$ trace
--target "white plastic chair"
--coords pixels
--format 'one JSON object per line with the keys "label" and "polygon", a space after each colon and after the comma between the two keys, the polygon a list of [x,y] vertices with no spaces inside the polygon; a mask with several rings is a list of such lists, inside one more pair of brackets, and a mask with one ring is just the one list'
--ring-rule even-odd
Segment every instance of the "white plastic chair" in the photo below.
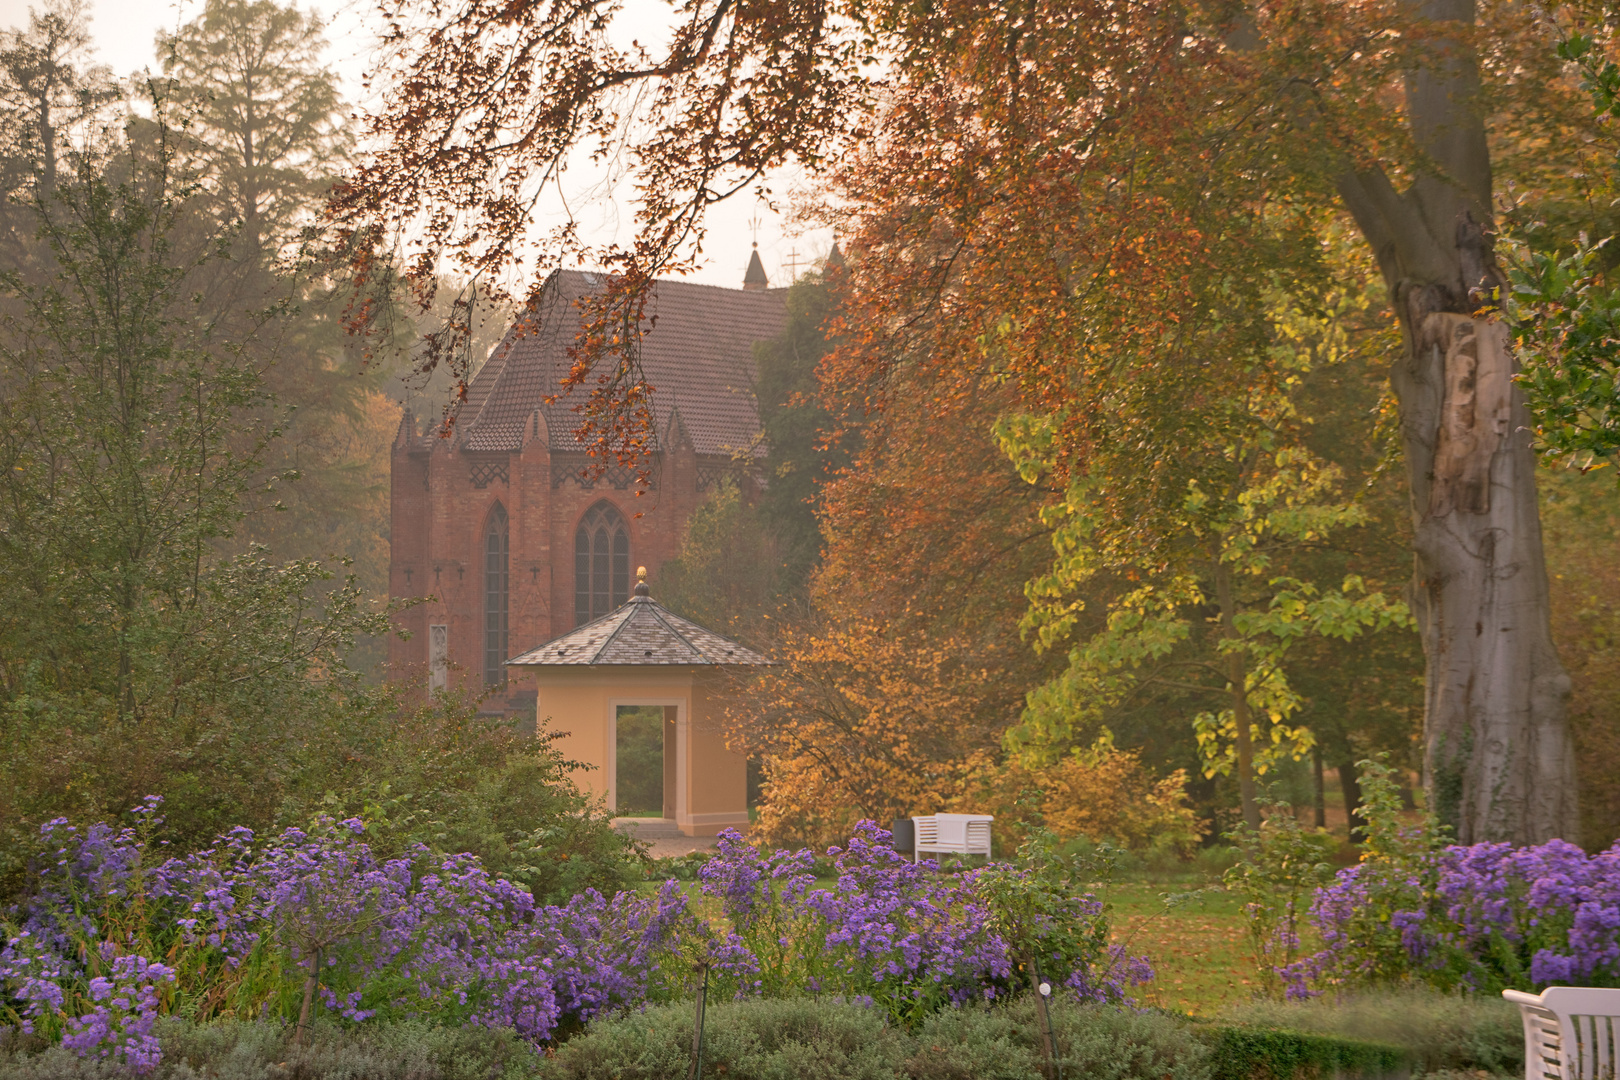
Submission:
{"label": "white plastic chair", "polygon": [[937,814],[913,817],[915,841],[913,851],[914,863],[918,862],[923,853],[939,854],[982,854],[988,859],[991,855],[991,828],[994,818],[989,815]]}
{"label": "white plastic chair", "polygon": [[1502,996],[1520,1007],[1524,1030],[1526,1054],[1526,1080],[1616,1080],[1616,1065],[1620,1048],[1620,989],[1569,987],[1550,987],[1539,995],[1505,989]]}

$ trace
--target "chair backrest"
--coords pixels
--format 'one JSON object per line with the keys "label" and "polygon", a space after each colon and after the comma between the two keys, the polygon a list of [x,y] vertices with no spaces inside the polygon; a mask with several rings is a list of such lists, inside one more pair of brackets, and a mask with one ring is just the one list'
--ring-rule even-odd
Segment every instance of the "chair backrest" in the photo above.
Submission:
{"label": "chair backrest", "polygon": [[955,847],[964,847],[967,839],[967,816],[955,814],[939,814],[934,816],[937,823],[939,844]]}
{"label": "chair backrest", "polygon": [[1616,1080],[1616,1064],[1620,1059],[1620,989],[1569,987],[1551,987],[1538,996],[1508,989],[1502,996],[1520,1005],[1526,1044],[1526,1080]]}
{"label": "chair backrest", "polygon": [[1565,1080],[1560,1023],[1557,1014],[1543,1004],[1541,996],[1513,990],[1503,990],[1503,996],[1519,1005],[1525,1042],[1525,1080]]}
{"label": "chair backrest", "polygon": [[1557,1015],[1560,1028],[1562,1057],[1566,1080],[1616,1080],[1617,1051],[1620,1047],[1620,989],[1572,987],[1550,987],[1541,994],[1542,1006]]}

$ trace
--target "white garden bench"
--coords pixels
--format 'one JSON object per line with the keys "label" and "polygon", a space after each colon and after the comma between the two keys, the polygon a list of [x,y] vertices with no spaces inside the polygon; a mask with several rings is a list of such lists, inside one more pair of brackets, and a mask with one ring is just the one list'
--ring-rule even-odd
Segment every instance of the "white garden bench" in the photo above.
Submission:
{"label": "white garden bench", "polygon": [[1616,1075],[1617,1054],[1620,1050],[1620,989],[1569,987],[1550,987],[1539,995],[1504,989],[1503,996],[1520,1007],[1524,1030],[1526,1054],[1526,1080],[1612,1080]]}
{"label": "white garden bench", "polygon": [[913,862],[918,862],[923,853],[935,854],[937,863],[940,854],[982,855],[989,859],[991,855],[991,825],[995,818],[989,815],[948,814],[912,817],[915,840],[913,850]]}

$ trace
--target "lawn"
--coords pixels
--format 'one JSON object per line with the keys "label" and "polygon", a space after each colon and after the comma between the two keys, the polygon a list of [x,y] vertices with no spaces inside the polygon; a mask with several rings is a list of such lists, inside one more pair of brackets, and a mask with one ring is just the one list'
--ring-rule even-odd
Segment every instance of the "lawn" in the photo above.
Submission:
{"label": "lawn", "polygon": [[1147,954],[1156,972],[1156,980],[1139,990],[1138,997],[1143,1003],[1199,1015],[1212,1015],[1226,1005],[1250,1000],[1256,988],[1253,963],[1237,898],[1215,887],[1206,888],[1167,906],[1163,898],[1186,887],[1139,883],[1115,883],[1106,894],[1113,907],[1115,939],[1127,945],[1132,953]]}

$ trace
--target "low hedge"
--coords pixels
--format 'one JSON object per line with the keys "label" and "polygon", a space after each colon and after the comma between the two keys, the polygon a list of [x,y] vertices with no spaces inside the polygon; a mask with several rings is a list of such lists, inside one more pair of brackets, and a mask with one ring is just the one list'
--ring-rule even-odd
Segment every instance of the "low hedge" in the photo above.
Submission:
{"label": "low hedge", "polygon": [[1210,1028],[1201,1033],[1210,1050],[1211,1080],[1331,1080],[1336,1077],[1380,1078],[1409,1075],[1413,1058],[1403,1047],[1292,1031],[1223,1026]]}
{"label": "low hedge", "polygon": [[[1062,1076],[1077,1080],[1212,1080],[1208,1050],[1185,1020],[1162,1012],[1077,1004],[1061,997],[1051,1001],[1051,1022]],[[1037,1001],[1030,995],[996,1007],[977,1006],[937,1013],[920,1024],[913,1036],[915,1050],[902,1075],[909,1080],[1028,1080],[1046,1076]]]}
{"label": "low hedge", "polygon": [[1406,988],[1361,994],[1324,997],[1302,1002],[1256,1001],[1224,1010],[1220,1020],[1249,1027],[1293,1030],[1334,1037],[1379,1042],[1402,1047],[1409,1053],[1414,1071],[1431,1074],[1446,1070],[1512,1077],[1524,1075],[1524,1042],[1518,1008],[1497,996],[1448,994],[1425,988]]}
{"label": "low hedge", "polygon": [[[346,1027],[320,1020],[313,1025],[307,1047],[294,1044],[290,1029],[276,1022],[218,1021],[201,1025],[169,1017],[154,1028],[163,1046],[163,1061],[141,1080],[458,1080],[540,1080],[544,1056],[513,1033],[479,1028],[455,1028],[414,1021]],[[0,1028],[0,1080],[128,1080],[133,1074],[119,1065],[93,1058],[82,1059],[58,1045],[53,1047]]]}
{"label": "low hedge", "polygon": [[[442,1027],[426,1022],[315,1025],[308,1047],[294,1046],[289,1029],[276,1022],[223,1022],[199,1025],[171,1018],[158,1025],[164,1060],[145,1080],[537,1080],[685,1080],[691,1059],[693,1005],[688,1002],[602,1017],[552,1051],[537,1051],[510,1032]],[[981,1004],[933,1013],[909,1031],[886,1024],[883,1012],[833,998],[712,1002],[706,1015],[703,1076],[708,1080],[1043,1080],[1047,1075],[1037,1002],[1028,997],[992,1006]],[[1410,1029],[1395,1026],[1389,1043],[1256,1023],[1260,1016],[1289,1010],[1262,1005],[1212,1024],[1158,1011],[1083,1005],[1061,998],[1050,1005],[1061,1074],[1070,1080],[1349,1080],[1476,1067],[1492,1039],[1451,1037],[1451,1055],[1394,1044]],[[127,1070],[0,1029],[0,1080],[126,1080]],[[1320,1005],[1303,1018],[1326,1025],[1332,1010]],[[1348,1027],[1367,1011],[1350,1008],[1339,1022]],[[1453,1023],[1453,1032],[1474,1030],[1469,1024]]]}
{"label": "low hedge", "polygon": [[[832,1000],[792,999],[756,999],[740,1002],[713,1003],[707,1009],[703,1043],[704,1077],[728,1080],[832,1080],[895,1080],[906,1059],[910,1044],[903,1034],[885,1026],[882,1013]],[[564,1080],[685,1080],[691,1062],[694,1010],[690,1002],[600,1019],[562,1045],[545,1064],[544,1077]]]}

